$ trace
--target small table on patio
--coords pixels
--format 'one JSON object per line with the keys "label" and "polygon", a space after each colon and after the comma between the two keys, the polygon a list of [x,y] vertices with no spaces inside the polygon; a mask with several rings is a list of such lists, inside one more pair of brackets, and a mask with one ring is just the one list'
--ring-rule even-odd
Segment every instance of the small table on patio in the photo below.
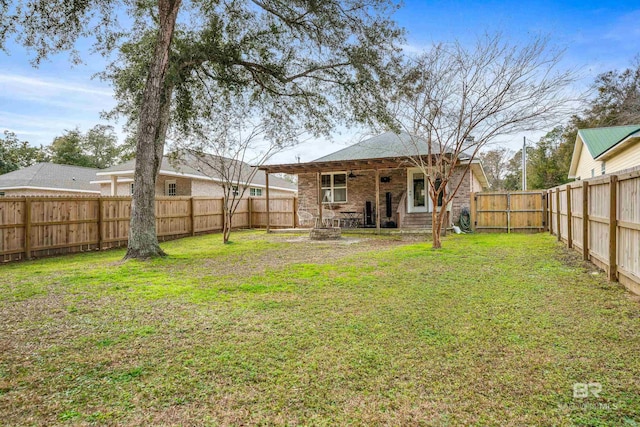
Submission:
{"label": "small table on patio", "polygon": [[343,217],[343,221],[344,227],[349,228],[358,228],[360,225],[360,216],[359,212],[355,211],[342,211],[341,213]]}

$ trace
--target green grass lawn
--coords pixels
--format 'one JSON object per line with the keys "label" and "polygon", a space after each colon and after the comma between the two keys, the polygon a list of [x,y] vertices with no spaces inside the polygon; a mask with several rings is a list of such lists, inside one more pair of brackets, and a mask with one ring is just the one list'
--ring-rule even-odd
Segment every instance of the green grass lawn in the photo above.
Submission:
{"label": "green grass lawn", "polygon": [[[220,234],[164,243],[169,259],[121,263],[122,251],[84,254],[0,266],[0,425],[332,425],[603,425],[640,425],[640,305],[620,285],[607,283],[604,276],[578,260],[578,254],[564,250],[550,235],[471,235],[446,237],[442,251],[432,251],[428,243],[391,236],[371,237],[355,236],[343,243],[311,243],[297,236],[246,232],[233,234],[234,243],[222,246]],[[600,383],[599,396],[573,398],[574,383]]]}

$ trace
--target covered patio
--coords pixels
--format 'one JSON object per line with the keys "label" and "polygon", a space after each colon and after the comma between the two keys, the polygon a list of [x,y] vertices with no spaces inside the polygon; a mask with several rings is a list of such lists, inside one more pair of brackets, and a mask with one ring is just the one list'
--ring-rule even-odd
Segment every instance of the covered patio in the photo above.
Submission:
{"label": "covered patio", "polygon": [[[378,234],[382,228],[418,229],[430,231],[432,227],[432,212],[445,209],[446,215],[443,225],[445,229],[451,225],[463,207],[469,207],[471,194],[487,188],[487,180],[480,162],[465,155],[459,158],[447,178],[447,191],[458,190],[447,204],[441,197],[435,204],[429,196],[430,179],[435,179],[433,184],[437,189],[441,184],[440,178],[428,178],[423,168],[416,167],[419,163],[426,164],[430,156],[448,156],[434,151],[425,140],[405,133],[385,132],[310,162],[269,165],[263,165],[258,168],[265,172],[268,185],[269,174],[280,173],[298,175],[299,212],[306,212],[314,217],[314,227],[346,226],[350,228],[374,228]],[[265,197],[270,197],[268,189]]]}
{"label": "covered patio", "polygon": [[[266,174],[268,183],[269,175],[275,173],[296,174],[298,178],[300,200],[297,212],[299,218],[306,215],[313,219],[310,227],[339,227],[353,229],[375,229],[377,234],[384,228],[392,228],[429,229],[432,209],[431,202],[427,194],[427,182],[422,171],[413,168],[406,158],[397,157],[392,158],[340,161],[319,161],[304,163],[265,165],[260,167]],[[445,207],[448,216],[445,223],[449,225],[450,219],[451,205]],[[267,201],[271,198],[268,189],[266,195]]]}
{"label": "covered patio", "polygon": [[[344,173],[347,179],[365,171],[373,172],[375,179],[375,187],[374,208],[375,212],[380,212],[380,181],[381,171],[400,169],[407,159],[394,158],[396,159],[356,160],[335,162],[335,161],[267,165],[261,166],[261,170],[265,171],[267,179],[267,188],[266,197],[269,201],[268,180],[271,173],[285,173],[295,175],[315,175],[316,199],[314,204],[318,223],[323,224],[327,218],[323,218],[323,212],[326,216],[326,205],[337,206],[341,203],[334,202],[330,196],[329,203],[323,191],[322,175],[334,177],[329,175],[337,172]],[[342,219],[351,226],[364,225],[365,218],[358,218],[360,210],[351,207],[344,211],[346,215]],[[379,231],[381,227],[381,219],[379,213],[375,217],[375,228]],[[302,207],[307,209],[312,206],[308,205]],[[335,191],[334,187],[328,191]],[[266,214],[269,215],[269,209]],[[345,182],[345,190],[347,185]]]}

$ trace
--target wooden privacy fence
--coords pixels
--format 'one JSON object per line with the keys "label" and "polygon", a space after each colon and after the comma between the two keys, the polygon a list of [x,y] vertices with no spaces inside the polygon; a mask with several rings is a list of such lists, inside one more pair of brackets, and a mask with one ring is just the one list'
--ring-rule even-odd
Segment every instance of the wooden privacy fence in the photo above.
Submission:
{"label": "wooden privacy fence", "polygon": [[559,241],[565,242],[567,246],[581,252],[584,260],[590,261],[607,272],[610,280],[619,281],[636,294],[640,294],[640,170],[634,172],[575,182],[548,190],[549,207],[548,214],[550,233],[556,235]]}
{"label": "wooden privacy fence", "polygon": [[523,192],[500,192],[472,193],[471,198],[471,217],[473,228],[480,232],[540,232],[546,230],[546,212],[547,208],[546,199],[546,191],[525,191]]}
{"label": "wooden privacy fence", "polygon": [[[128,237],[131,203],[131,197],[0,197],[0,261],[11,261],[19,259],[117,247],[126,245]],[[156,202],[156,232],[160,240],[169,240],[187,236],[222,231],[224,220],[223,199],[203,197],[157,197]],[[267,228],[267,204],[265,199],[250,198],[241,200],[232,220],[232,228]],[[269,228],[295,228],[297,201],[293,198],[272,198],[269,203]]]}

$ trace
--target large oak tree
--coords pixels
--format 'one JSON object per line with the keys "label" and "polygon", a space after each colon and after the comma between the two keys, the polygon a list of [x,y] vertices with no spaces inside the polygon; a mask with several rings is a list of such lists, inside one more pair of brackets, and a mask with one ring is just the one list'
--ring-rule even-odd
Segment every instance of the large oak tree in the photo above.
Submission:
{"label": "large oak tree", "polygon": [[[135,180],[127,258],[145,258],[163,255],[155,231],[155,182],[164,150],[167,133],[173,125],[182,130],[193,129],[208,112],[201,114],[202,94],[219,90],[244,91],[256,102],[269,106],[263,116],[286,123],[288,113],[297,118],[298,112],[309,113],[302,125],[316,134],[326,133],[333,125],[335,117],[344,117],[346,111],[354,121],[385,115],[381,100],[374,89],[383,79],[383,67],[394,51],[393,44],[401,34],[389,17],[396,6],[392,0],[235,0],[219,1],[143,0],[20,1],[0,4],[0,44],[12,37],[35,51],[35,63],[53,53],[66,50],[71,51],[73,60],[80,57],[73,49],[78,39],[91,38],[97,51],[108,54],[115,50],[121,53],[107,74],[116,77],[119,98],[134,123],[137,142]],[[130,52],[147,45],[143,61],[131,61]]]}

